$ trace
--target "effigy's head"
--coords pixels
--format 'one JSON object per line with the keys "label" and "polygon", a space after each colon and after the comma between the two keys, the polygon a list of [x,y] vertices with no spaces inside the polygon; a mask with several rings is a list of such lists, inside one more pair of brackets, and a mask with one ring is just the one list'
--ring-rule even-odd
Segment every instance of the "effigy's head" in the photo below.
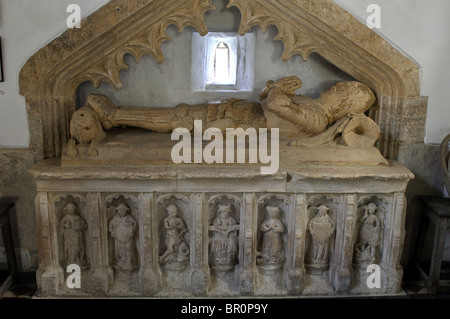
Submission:
{"label": "effigy's head", "polygon": [[88,144],[102,134],[103,130],[100,122],[96,113],[93,109],[88,106],[82,106],[79,110],[75,111],[72,117],[70,124],[70,131],[71,137],[75,139],[78,143],[83,144]]}

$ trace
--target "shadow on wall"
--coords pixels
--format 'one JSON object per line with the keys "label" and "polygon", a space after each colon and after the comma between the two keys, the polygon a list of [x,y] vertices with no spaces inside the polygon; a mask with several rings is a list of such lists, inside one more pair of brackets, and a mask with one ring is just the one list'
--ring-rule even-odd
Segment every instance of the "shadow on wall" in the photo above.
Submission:
{"label": "shadow on wall", "polygon": [[[34,201],[36,196],[36,185],[33,177],[27,170],[37,163],[37,157],[31,150],[27,149],[16,150],[10,149],[2,149],[0,152],[0,183],[0,201],[9,201],[15,204],[10,213],[13,241],[16,252],[19,270],[27,271],[38,267],[37,252],[36,221],[36,217]],[[2,251],[0,249],[0,264],[3,257]]]}
{"label": "shadow on wall", "polygon": [[[417,237],[421,226],[420,224],[422,211],[422,206],[419,201],[418,197],[424,195],[431,195],[442,196],[443,184],[443,177],[441,169],[439,165],[439,146],[430,146],[422,144],[408,145],[408,154],[402,153],[404,158],[399,159],[415,174],[415,179],[411,180],[408,185],[406,190],[407,204],[407,210],[405,226],[406,228],[405,243],[401,262],[405,269],[405,277],[415,276],[414,257],[414,249],[417,241]],[[425,250],[431,251],[432,247],[425,247]]]}

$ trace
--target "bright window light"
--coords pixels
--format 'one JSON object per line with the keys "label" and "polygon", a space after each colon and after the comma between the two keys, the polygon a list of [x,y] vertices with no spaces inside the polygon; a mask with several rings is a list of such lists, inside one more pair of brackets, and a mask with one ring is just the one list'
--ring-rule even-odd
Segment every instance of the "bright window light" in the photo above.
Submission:
{"label": "bright window light", "polygon": [[228,45],[222,41],[221,41],[215,49],[214,65],[213,70],[214,73],[213,78],[213,84],[225,85],[230,84],[235,84],[236,79],[231,77],[232,71],[231,73],[230,54],[230,49]]}
{"label": "bright window light", "polygon": [[193,91],[252,91],[254,79],[254,52],[255,42],[253,33],[248,33],[244,36],[240,36],[236,33],[216,32],[210,32],[205,37],[197,33],[193,33],[192,44],[192,60],[191,81]]}

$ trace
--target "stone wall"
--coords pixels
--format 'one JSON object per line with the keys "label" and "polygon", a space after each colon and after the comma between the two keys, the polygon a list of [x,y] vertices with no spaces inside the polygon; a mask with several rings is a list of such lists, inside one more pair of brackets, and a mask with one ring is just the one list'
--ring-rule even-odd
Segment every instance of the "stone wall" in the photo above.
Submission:
{"label": "stone wall", "polygon": [[29,268],[37,268],[37,261],[36,222],[36,217],[34,201],[36,194],[36,187],[34,178],[28,171],[37,161],[36,155],[29,149],[14,150],[8,149],[0,149],[0,200],[5,201],[13,201],[15,205],[11,212],[11,219],[14,243],[18,260],[18,266],[24,270],[29,270]]}

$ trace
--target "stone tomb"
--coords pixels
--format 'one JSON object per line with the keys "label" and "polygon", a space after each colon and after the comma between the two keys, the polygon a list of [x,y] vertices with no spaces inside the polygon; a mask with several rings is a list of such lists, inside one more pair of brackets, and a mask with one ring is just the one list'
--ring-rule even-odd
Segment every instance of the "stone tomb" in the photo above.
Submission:
{"label": "stone tomb", "polygon": [[[412,173],[403,166],[384,157],[397,158],[397,146],[406,140],[410,128],[408,99],[417,100],[419,89],[418,67],[387,42],[330,0],[314,3],[304,0],[229,1],[242,12],[239,32],[242,36],[255,25],[265,29],[274,24],[284,45],[283,60],[299,53],[305,60],[314,51],[359,81],[341,82],[315,99],[294,95],[303,82],[295,76],[267,82],[258,102],[230,100],[217,105],[180,105],[174,108],[132,108],[113,105],[106,96],[90,96],[84,106],[76,110],[76,89],[82,82],[91,81],[96,86],[106,81],[118,89],[122,87],[119,72],[127,67],[122,58],[130,52],[138,60],[147,53],[160,63],[164,61],[160,44],[168,39],[166,28],[175,23],[181,31],[190,25],[203,36],[209,31],[203,19],[205,12],[214,8],[209,0],[167,0],[161,1],[113,0],[82,22],[82,29],[68,31],[31,57],[20,73],[20,91],[26,98],[30,122],[31,144],[43,158],[31,171],[36,180],[38,194],[36,202],[39,267],[37,272],[38,296],[139,296],[162,297],[191,296],[288,296],[386,294],[399,294],[402,277],[401,257],[405,232],[406,201],[404,194]],[[229,164],[174,164],[171,157],[170,132],[181,127],[191,134],[195,120],[201,120],[205,129],[216,128],[222,133],[228,128],[279,130],[279,165],[276,174],[261,174],[261,163]],[[72,288],[67,284],[73,264],[80,269],[80,288]]]}
{"label": "stone tomb", "polygon": [[[275,175],[262,175],[258,164],[213,165],[203,164],[129,165],[61,165],[61,159],[48,159],[37,164],[32,170],[37,183],[38,194],[36,201],[40,258],[37,277],[40,294],[46,296],[275,296],[362,294],[399,294],[402,277],[400,262],[403,243],[406,206],[404,194],[408,182],[413,176],[406,168],[393,161],[341,164],[280,158],[280,170]],[[71,263],[81,267],[81,289],[69,289],[66,282],[71,273],[65,271]],[[367,286],[367,267],[372,264],[380,265],[381,287],[372,289]],[[317,154],[317,148],[311,148],[311,154]],[[322,153],[333,147],[323,147]],[[308,155],[309,149],[301,149]]]}

